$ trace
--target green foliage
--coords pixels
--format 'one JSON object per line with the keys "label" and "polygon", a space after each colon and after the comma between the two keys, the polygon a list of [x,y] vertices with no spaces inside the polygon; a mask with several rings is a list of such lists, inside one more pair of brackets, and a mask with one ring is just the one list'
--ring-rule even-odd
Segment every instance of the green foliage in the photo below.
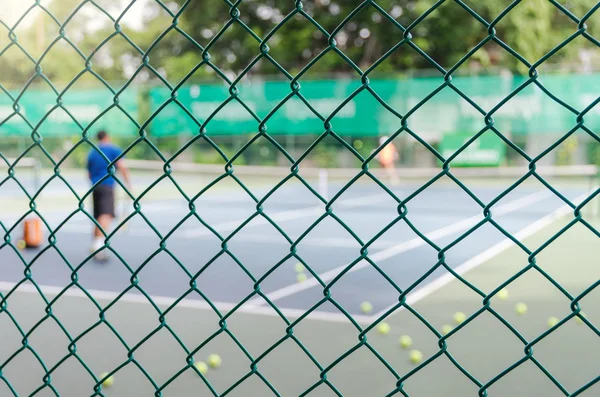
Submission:
{"label": "green foliage", "polygon": [[[87,163],[87,158],[89,153],[91,149],[91,146],[83,144],[77,147],[69,156],[69,161],[68,165],[77,168],[85,168]],[[77,142],[74,138],[70,141],[74,144]]]}
{"label": "green foliage", "polygon": [[587,145],[588,154],[588,158],[589,158],[591,163],[600,166],[600,143],[595,141],[594,141]]}
{"label": "green foliage", "polygon": [[337,150],[334,149],[324,144],[320,144],[313,150],[311,158],[315,166],[322,168],[333,168],[338,166]]}
{"label": "green foliage", "polygon": [[[220,153],[213,149],[203,148],[205,149],[200,149],[194,150],[194,154],[193,161],[200,164],[223,164],[224,160]],[[231,146],[225,145],[219,145],[219,148],[225,153],[227,157],[231,158],[236,152]],[[243,155],[236,159],[235,164],[238,165],[245,165],[247,164]]]}
{"label": "green foliage", "polygon": [[569,165],[573,164],[573,160],[577,150],[579,144],[578,140],[576,136],[571,136],[562,143],[556,150],[556,157],[555,164],[560,166],[561,165]]}
{"label": "green foliage", "polygon": [[[565,16],[563,12],[546,0],[534,0],[520,3],[496,24],[497,35],[532,64],[577,29],[577,24]],[[449,68],[487,36],[487,28],[454,1],[447,1],[432,12],[411,30],[412,41],[443,67]],[[366,5],[339,29],[335,37],[339,49],[363,69],[372,64],[402,39],[402,32],[372,5]],[[295,73],[328,47],[327,38],[305,17],[297,14],[267,40],[269,51],[281,66]],[[240,20],[258,34],[271,31],[282,18],[294,10],[292,2],[248,0],[238,5]],[[259,53],[259,44],[235,23],[219,39],[217,48],[235,48],[235,62],[225,62],[217,50],[214,59],[217,66],[239,71],[246,67]],[[224,26],[231,9],[223,2],[207,11],[204,3],[192,2],[184,12],[185,29],[195,38],[205,31],[217,32]],[[311,17],[328,32],[333,32],[339,25],[358,5],[355,0],[303,2],[303,13]],[[404,27],[408,27],[435,3],[430,0],[419,1],[409,0],[379,0],[377,4]],[[483,47],[472,61],[484,67],[506,67],[518,72],[526,72],[528,68],[494,42],[490,42]],[[404,44],[377,68],[377,72],[388,73],[407,68],[433,68],[431,64],[415,51]],[[339,56],[332,51],[309,69],[311,74],[352,71],[351,67]],[[492,21],[511,3],[497,0],[485,0],[468,4],[488,22]],[[578,40],[565,51],[555,55],[553,62],[572,59],[580,48],[586,46],[586,40]],[[567,6],[576,15],[581,18],[596,2],[592,0],[583,0]],[[276,68],[264,58],[252,68],[252,73],[276,73]],[[198,23],[201,14],[211,14],[202,23]],[[192,44],[188,42],[186,50],[197,51]],[[600,27],[590,26],[593,35]],[[306,52],[307,47],[312,49],[311,53]]]}
{"label": "green foliage", "polygon": [[[84,69],[85,58],[89,57],[95,72],[108,81],[119,81],[129,77],[142,62],[144,52],[148,56],[151,69],[145,68],[137,77],[142,80],[157,80],[156,72],[175,83],[188,75],[202,60],[202,54],[206,49],[213,65],[234,76],[249,66],[260,54],[260,41],[268,36],[268,54],[294,76],[318,55],[326,52],[308,71],[307,76],[320,76],[332,73],[354,73],[352,67],[329,46],[328,39],[316,25],[328,32],[338,29],[335,38],[337,51],[341,51],[363,70],[376,61],[403,39],[403,32],[387,18],[392,18],[406,29],[435,3],[431,0],[382,0],[375,2],[387,15],[368,3],[340,27],[340,23],[359,5],[355,0],[319,0],[302,2],[302,13],[297,12],[280,28],[277,23],[295,10],[294,2],[281,0],[246,0],[237,4],[240,19],[232,20],[232,9],[228,2],[211,0],[208,8],[206,2],[188,2],[175,28],[172,24],[174,12],[186,2],[182,0],[166,3],[170,10],[153,1],[147,3],[143,15],[145,28],[138,30],[122,25],[124,36],[115,33],[114,23],[89,2],[81,8],[96,13],[72,12],[81,4],[80,0],[51,1],[48,10],[62,23],[69,20],[65,27],[66,37],[83,52],[79,55],[66,40],[57,40],[59,28],[55,21],[40,9],[35,9],[28,18],[34,19],[29,28],[24,21],[15,31],[17,42],[11,42],[5,28],[0,37],[0,47],[6,52],[0,59],[0,84],[8,85],[26,82],[34,73],[35,63],[47,49],[51,53],[41,63],[44,73],[52,82],[69,81]],[[532,64],[578,29],[577,24],[548,0],[530,0],[519,3],[495,25],[496,36]],[[412,41],[447,70],[488,36],[487,28],[454,1],[445,1],[411,29]],[[470,58],[463,70],[504,67],[525,74],[529,68],[494,42],[488,42]],[[375,74],[403,74],[408,69],[430,69],[435,66],[406,44],[396,50],[374,70]],[[468,5],[486,21],[491,22],[511,3],[506,1],[482,0]],[[580,48],[599,49],[584,38],[579,38],[551,58],[551,63],[576,62]],[[261,74],[281,74],[273,63],[263,55],[248,72],[249,76]],[[579,19],[596,4],[594,0],[581,0],[565,6]],[[217,78],[216,72],[208,65],[201,65],[190,78],[190,82]],[[78,83],[99,84],[94,76],[85,72]],[[600,25],[589,21],[588,33],[598,36]],[[116,5],[110,1],[95,1],[100,6]],[[117,18],[122,9],[111,9],[113,18]],[[101,20],[100,28],[89,29],[91,18],[96,26]],[[110,36],[108,41],[95,51],[97,46]]]}

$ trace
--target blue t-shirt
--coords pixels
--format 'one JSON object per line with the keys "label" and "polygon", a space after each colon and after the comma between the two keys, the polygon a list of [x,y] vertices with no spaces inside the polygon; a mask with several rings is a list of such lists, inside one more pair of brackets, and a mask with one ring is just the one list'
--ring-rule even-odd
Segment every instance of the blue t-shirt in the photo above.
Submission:
{"label": "blue t-shirt", "polygon": [[[108,174],[107,169],[109,163],[104,159],[102,155],[95,150],[93,148],[88,155],[87,166],[92,184],[96,183],[103,177]],[[98,147],[107,158],[112,162],[122,153],[121,149],[112,144],[108,143],[109,144],[99,144]],[[112,176],[102,181],[101,185],[113,186],[115,184],[115,180]]]}

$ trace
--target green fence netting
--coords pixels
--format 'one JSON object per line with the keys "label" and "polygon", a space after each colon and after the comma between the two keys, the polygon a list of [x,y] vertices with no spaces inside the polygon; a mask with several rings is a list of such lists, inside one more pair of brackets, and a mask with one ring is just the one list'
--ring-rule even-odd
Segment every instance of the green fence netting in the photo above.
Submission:
{"label": "green fence netting", "polygon": [[[598,382],[600,375],[575,390],[567,390],[533,354],[534,347],[570,319],[579,318],[599,337],[600,330],[581,314],[580,300],[600,284],[590,279],[590,287],[575,297],[536,264],[536,256],[574,225],[583,225],[599,238],[600,234],[584,216],[582,209],[600,193],[597,189],[579,204],[573,203],[538,173],[537,164],[577,131],[600,143],[600,136],[586,125],[586,117],[600,102],[600,96],[582,109],[564,102],[544,86],[539,67],[575,40],[585,40],[588,45],[600,48],[600,41],[589,33],[586,23],[600,7],[598,3],[581,16],[576,16],[557,0],[549,0],[553,10],[571,22],[572,32],[540,58],[531,62],[505,43],[495,28],[524,1],[514,1],[491,20],[483,18],[463,0],[435,2],[408,25],[403,25],[376,1],[357,2],[353,11],[343,17],[335,29],[326,29],[305,8],[309,1],[286,2],[281,9],[287,13],[270,31],[256,32],[245,21],[241,11],[246,3],[258,3],[243,0],[218,2],[228,8],[229,16],[222,24],[221,30],[203,46],[180,27],[180,20],[193,1],[184,1],[178,8],[157,0],[162,12],[170,15],[172,22],[147,49],[142,49],[121,28],[120,19],[137,2],[132,0],[118,18],[105,11],[114,26],[113,32],[89,54],[80,51],[65,31],[82,6],[93,6],[104,13],[100,4],[91,0],[76,5],[66,18],[58,19],[42,1],[34,1],[13,24],[5,23],[0,12],[1,34],[8,40],[0,52],[0,59],[20,54],[35,71],[14,93],[15,86],[0,86],[2,94],[12,101],[12,111],[1,116],[0,127],[14,118],[24,120],[30,131],[31,142],[18,158],[10,159],[0,154],[9,171],[0,182],[0,189],[9,182],[16,182],[29,200],[29,209],[15,224],[2,222],[3,238],[1,249],[14,251],[23,262],[23,278],[13,289],[0,293],[0,315],[9,317],[22,336],[22,346],[0,364],[0,380],[14,396],[18,394],[3,370],[23,351],[32,352],[45,373],[33,395],[44,392],[59,395],[53,384],[53,375],[68,359],[78,360],[96,384],[90,395],[108,395],[102,384],[104,379],[89,368],[77,352],[78,341],[100,325],[110,327],[129,353],[120,366],[107,370],[112,375],[128,364],[137,365],[155,390],[155,396],[161,396],[168,385],[188,370],[197,372],[213,395],[220,394],[211,386],[210,378],[200,373],[194,365],[193,355],[217,336],[225,334],[234,341],[250,362],[248,373],[219,395],[232,393],[246,378],[257,376],[275,396],[281,394],[261,372],[261,361],[282,343],[293,340],[318,368],[319,375],[312,386],[301,394],[307,395],[320,386],[327,386],[333,394],[343,395],[327,375],[350,354],[363,347],[369,349],[398,381],[389,394],[409,395],[403,385],[443,354],[475,385],[480,396],[487,396],[489,388],[525,362],[535,363],[563,395],[574,396],[581,394]],[[177,306],[178,300],[165,310],[155,306],[160,320],[156,329],[134,346],[127,344],[104,314],[127,292],[140,292],[152,303],[152,298],[139,284],[138,274],[146,263],[131,268],[111,244],[121,226],[134,216],[145,217],[141,199],[162,180],[170,180],[176,187],[178,182],[172,174],[172,164],[193,144],[201,141],[220,153],[225,164],[222,174],[204,189],[189,196],[183,189],[179,192],[189,205],[189,213],[177,226],[194,217],[222,241],[220,252],[205,267],[221,256],[231,256],[254,282],[254,290],[227,313],[212,307],[220,318],[217,332],[196,346],[186,346],[169,326],[164,315]],[[64,242],[55,236],[73,215],[83,214],[97,226],[90,209],[83,204],[94,187],[81,196],[61,173],[62,163],[79,147],[99,149],[94,140],[95,125],[109,112],[119,112],[137,127],[138,137],[123,151],[123,157],[136,146],[146,144],[164,163],[163,174],[139,194],[128,193],[133,202],[133,212],[113,231],[105,233],[105,244],[100,250],[108,250],[121,259],[131,274],[131,283],[113,302],[104,307],[79,284],[78,272],[91,261],[93,253],[80,263],[72,263],[60,251]],[[362,247],[353,262],[329,282],[322,281],[308,263],[304,264],[322,288],[323,298],[297,319],[288,319],[261,289],[261,284],[288,258],[303,262],[296,249],[299,242],[325,219],[332,219],[353,233],[336,212],[336,201],[360,178],[370,178],[397,202],[396,218],[370,240],[363,242],[353,234]],[[385,274],[370,257],[370,246],[396,223],[405,223],[438,252],[438,260],[423,277],[408,288],[402,289],[388,279],[399,292],[397,304],[370,325],[364,326],[353,320],[352,315],[336,302],[332,287],[359,262],[366,261],[380,273]],[[400,121],[400,128],[388,137],[387,143],[400,136],[411,136],[442,163],[439,173],[406,197],[399,197],[372,173],[371,164],[384,145],[365,158],[336,132],[336,114],[358,94],[369,94]],[[46,305],[46,312],[31,329],[23,328],[11,313],[11,299],[20,285],[31,284],[38,288],[31,263],[25,259],[11,235],[21,220],[33,215],[40,217],[49,231],[47,250],[55,250],[71,271],[71,283],[63,289],[81,288],[100,313],[97,322],[77,335],[61,325],[61,318],[53,312],[53,307],[61,298],[61,293],[51,299],[38,290]],[[485,225],[492,225],[528,255],[528,265],[487,295],[446,264],[446,251]],[[490,301],[500,290],[529,270],[535,270],[553,283],[571,302],[571,313],[534,339],[527,339],[495,310]],[[494,216],[495,205],[527,180],[536,179],[572,210],[568,223],[554,236],[533,252],[498,223]],[[536,86],[558,105],[572,113],[572,127],[537,156],[531,156],[513,142],[494,122],[494,117],[507,102],[529,86]],[[523,343],[524,356],[490,379],[482,382],[458,363],[447,348],[447,340],[485,311],[496,317]],[[441,178],[450,178],[482,208],[481,221],[447,245],[441,246],[430,240],[410,222],[413,198]],[[508,188],[486,203],[453,175],[453,160],[484,134],[494,134],[529,163],[528,171]],[[411,126],[411,116],[439,93],[452,90],[477,110],[484,125],[451,156],[444,157]],[[527,79],[491,109],[484,109],[453,83],[453,74],[487,43],[493,43],[515,59],[522,69],[527,69]],[[406,297],[432,272],[443,267],[482,298],[482,307],[449,333],[444,335],[406,302]],[[439,350],[407,373],[398,373],[372,345],[367,334],[389,315],[401,308],[409,310],[439,338]],[[399,49],[413,51],[443,78],[442,83],[406,112],[401,113],[384,101],[370,85],[370,77],[385,60]],[[487,31],[482,40],[450,67],[443,67],[413,38],[423,21],[445,3],[460,7]],[[324,303],[334,304],[356,328],[358,339],[355,345],[330,363],[320,363],[294,334],[295,327]],[[228,241],[255,218],[264,218],[289,241],[289,255],[263,275],[253,275],[228,247]],[[349,66],[360,85],[331,114],[320,114],[302,94],[302,80],[315,64],[328,54],[336,54]],[[387,34],[397,37],[396,44],[369,66],[359,65],[344,53],[336,43],[336,36],[358,13],[367,8],[392,24],[395,30]],[[332,197],[324,198],[302,175],[303,162],[326,138],[335,140],[363,164],[354,177]],[[290,179],[304,184],[326,208],[298,240],[292,240],[263,207],[264,202]],[[197,213],[196,202],[206,191],[225,178],[239,184],[256,204],[255,213],[229,234],[220,234]],[[287,331],[260,355],[252,355],[228,327],[228,319],[245,303],[254,298],[264,299],[287,324]],[[263,197],[257,197],[236,174],[235,160],[258,139],[267,139],[289,162],[289,173]],[[291,73],[278,63],[277,55],[270,52],[269,44],[274,35],[294,18],[302,18],[327,38],[329,44],[297,73]],[[322,132],[310,147],[299,156],[293,157],[268,131],[269,120],[290,100],[301,101],[322,123]],[[271,64],[289,84],[287,95],[263,118],[244,103],[240,82],[258,62]],[[211,68],[228,87],[230,96],[208,117],[200,121],[178,99],[177,92],[198,68]],[[169,331],[186,353],[186,360],[167,382],[157,383],[136,359],[135,351],[160,330]],[[211,139],[211,119],[229,103],[236,103],[255,119],[257,133],[232,156],[227,156]],[[201,55],[203,60],[180,81],[169,81],[152,65],[153,50],[167,34],[181,34]],[[168,158],[154,144],[146,128],[165,106],[179,106],[196,125],[197,133]],[[94,63],[103,46],[116,38],[124,40],[136,50],[141,61],[126,84],[115,88],[96,72]],[[81,124],[62,99],[82,76],[92,76],[110,92],[113,100],[88,125]],[[143,121],[129,116],[120,99],[141,72],[148,74],[170,92],[170,97]],[[256,49],[255,58],[236,76],[232,77],[211,60],[211,51],[232,27],[244,30]],[[46,187],[55,180],[62,180],[80,203],[64,221],[52,229],[35,202]],[[56,111],[65,112],[80,131],[78,140],[58,161],[45,149],[43,131],[44,120]],[[22,44],[16,31],[28,14],[40,10],[56,25],[58,33],[41,55],[35,56]],[[63,359],[49,367],[29,343],[30,336],[47,321],[58,324],[70,342]],[[81,72],[60,90],[45,73],[42,63],[57,45],[69,45],[77,54]],[[18,104],[28,88],[43,83],[56,94],[56,102],[37,123],[31,122]],[[39,152],[54,168],[36,192],[28,191],[15,176],[19,163]],[[161,242],[152,256],[163,251],[174,257],[169,250],[169,237],[177,228],[166,235],[154,229]],[[189,274],[189,293],[197,294],[210,301],[195,284],[201,273]],[[127,190],[112,161],[108,170],[122,188]],[[212,2],[202,2],[209,8]]]}

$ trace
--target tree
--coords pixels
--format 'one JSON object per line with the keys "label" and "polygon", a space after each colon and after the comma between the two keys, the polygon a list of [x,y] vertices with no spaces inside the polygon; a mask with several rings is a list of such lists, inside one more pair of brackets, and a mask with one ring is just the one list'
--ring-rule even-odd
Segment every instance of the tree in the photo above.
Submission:
{"label": "tree", "polygon": [[[259,58],[248,72],[248,76],[265,75],[282,77],[278,66],[295,75],[302,71],[306,76],[319,77],[334,74],[355,74],[354,67],[366,70],[404,39],[403,29],[410,27],[411,42],[425,53],[425,57],[405,42],[380,62],[371,75],[403,75],[421,69],[434,69],[438,63],[446,71],[488,36],[487,28],[456,1],[447,0],[425,16],[419,23],[414,23],[436,3],[432,0],[381,0],[371,3],[348,0],[308,0],[301,2],[301,13],[291,0],[242,0],[235,9],[228,0],[189,1],[179,0],[158,2],[154,0],[136,0],[142,10],[132,10],[143,17],[143,28],[137,30],[122,23],[122,34],[115,34],[115,24],[89,1],[70,19],[72,12],[81,4],[81,0],[50,1],[48,9],[64,27],[68,38],[92,63],[93,70],[107,80],[123,80],[133,76],[145,53],[153,70],[147,68],[138,75],[139,80],[157,79],[154,70],[175,84],[203,61],[203,54],[209,54],[211,66],[202,64],[188,81],[215,79],[219,71],[233,78]],[[532,64],[578,29],[577,24],[549,0],[527,0],[519,3],[494,25],[496,36]],[[55,81],[68,81],[85,68],[85,60],[66,41],[60,40],[51,49],[42,65],[45,75]],[[489,41],[462,64],[459,74],[490,68],[504,68],[526,74],[528,67],[495,42]],[[60,27],[46,14],[39,10],[35,23],[17,30],[18,42],[30,51],[35,61],[58,35]],[[34,72],[34,63],[8,39],[8,33],[0,40],[2,83],[25,82]],[[554,55],[548,62],[554,64],[577,63],[582,49],[597,55],[600,51],[596,44],[580,36]],[[491,23],[511,2],[497,0],[466,1],[466,4],[484,20]],[[565,3],[570,12],[579,19],[595,5],[595,0],[580,0]],[[94,1],[117,19],[129,2]],[[597,37],[600,27],[589,19],[588,33]],[[325,52],[323,56],[307,70],[303,71],[307,64]],[[334,32],[335,50],[330,46],[328,35]]]}
{"label": "tree", "polygon": [[[342,21],[355,10],[360,3],[352,0],[319,0],[302,2],[304,12],[330,33],[338,28],[335,38],[338,49],[364,70],[374,63],[391,48],[403,39],[403,32],[390,21],[390,17],[406,28],[434,5],[434,0],[381,0],[376,2],[378,7],[368,4],[341,26]],[[269,53],[283,67],[295,73],[328,46],[328,41],[308,19],[299,14],[278,27],[284,16],[295,10],[292,2],[279,0],[247,0],[238,4],[239,19],[262,39],[272,30],[277,30],[267,42],[270,48]],[[564,12],[546,0],[530,0],[517,5],[496,24],[497,36],[532,64],[559,43],[577,30],[577,24],[566,16]],[[411,29],[412,41],[442,67],[449,69],[488,35],[486,27],[456,2],[448,0]],[[214,56],[214,63],[222,68],[241,71],[260,53],[259,45],[238,23],[233,23],[208,51]],[[226,1],[215,1],[210,4],[206,2],[190,2],[183,13],[185,30],[201,44],[205,45],[230,19],[231,8]],[[471,58],[470,64],[482,67],[504,67],[519,72],[525,72],[528,68],[496,43],[489,42]],[[377,69],[380,73],[396,73],[413,69],[433,68],[432,63],[405,44],[392,53]],[[353,71],[346,61],[332,51],[310,69],[315,74]],[[487,21],[493,21],[509,3],[495,0],[471,2],[474,11]],[[599,50],[597,46],[580,37],[558,53],[550,62],[557,63],[572,60],[581,48],[587,47]],[[595,5],[595,0],[582,0],[568,5],[571,12],[580,18]],[[270,74],[278,71],[270,62],[263,60],[251,70],[253,74]],[[190,42],[183,42],[184,53],[198,51]],[[598,34],[600,27],[591,24],[591,34]],[[228,51],[234,51],[235,57],[229,56]]]}

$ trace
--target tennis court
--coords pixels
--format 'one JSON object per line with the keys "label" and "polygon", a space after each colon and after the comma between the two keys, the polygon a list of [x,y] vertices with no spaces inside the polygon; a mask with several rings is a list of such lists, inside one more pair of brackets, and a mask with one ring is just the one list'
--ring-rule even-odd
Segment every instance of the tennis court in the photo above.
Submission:
{"label": "tennis court", "polygon": [[[400,170],[402,182],[386,191],[365,174],[339,196],[338,192],[357,174],[339,171],[306,173],[306,182],[331,203],[327,207],[296,177],[269,193],[290,171],[274,168],[261,170],[240,168],[239,176],[251,195],[228,176],[192,201],[199,219],[190,216],[190,204],[166,177],[139,201],[139,214],[135,214],[133,203],[120,197],[121,221],[132,215],[110,240],[111,256],[106,264],[89,260],[92,223],[77,207],[77,198],[56,178],[35,201],[41,214],[55,232],[56,246],[20,252],[23,260],[6,244],[0,252],[3,268],[0,285],[10,316],[0,317],[3,342],[0,349],[5,393],[29,395],[39,387],[50,393],[50,386],[65,396],[90,395],[95,389],[92,374],[115,371],[115,385],[100,392],[107,396],[141,396],[161,392],[163,396],[198,395],[384,395],[403,392],[413,395],[476,395],[481,388],[491,395],[562,395],[596,382],[600,347],[594,326],[600,318],[594,289],[579,301],[590,327],[575,319],[570,303],[598,280],[597,235],[578,222],[539,252],[535,251],[573,219],[573,209],[532,176],[497,200],[527,169],[494,169],[483,179],[457,169],[457,177],[482,203],[491,205],[494,222],[535,254],[535,264],[566,289],[569,298],[533,267],[505,287],[507,280],[529,266],[528,254],[488,221],[481,225],[483,208],[447,175],[428,185],[436,170]],[[549,168],[538,171],[560,194],[574,203],[581,203],[595,189],[595,170],[585,167]],[[10,180],[3,187],[2,222],[14,241],[19,238],[20,228],[10,229],[29,208]],[[216,179],[212,167],[189,169],[175,165],[171,174],[189,198]],[[164,174],[156,164],[131,162],[136,195]],[[211,353],[219,353],[224,365],[202,377],[188,366],[188,356],[202,361]],[[568,322],[534,346],[534,359],[525,360],[524,348],[547,330],[548,317],[566,318]],[[82,171],[68,170],[60,173],[81,197],[89,188]],[[400,335],[409,335],[425,362],[413,364],[398,343]],[[442,340],[442,326],[457,327],[452,315],[463,311],[468,320]],[[598,228],[594,199],[582,209],[583,219]],[[15,176],[30,190],[37,182],[30,168]],[[502,288],[509,292],[506,298],[491,297],[489,310],[484,310],[484,296]],[[445,264],[479,289],[479,294],[439,264],[442,256]],[[515,304],[523,302],[529,307],[526,315],[516,315]],[[298,282],[297,263],[302,263],[307,280]],[[391,325],[388,335],[377,331],[381,321]],[[44,184],[53,173],[43,169],[38,179]],[[368,314],[361,311],[362,302],[370,302],[373,309]],[[513,332],[492,313],[500,314],[513,328]],[[595,395],[599,388],[593,386],[581,395]],[[401,296],[412,310],[398,304]],[[502,371],[524,361],[508,374]],[[35,285],[25,279],[29,273]]]}
{"label": "tennis court", "polygon": [[[7,0],[0,16],[0,397],[173,397],[190,396],[433,397],[594,397],[600,395],[600,134],[600,30],[598,1],[415,1]],[[114,224],[93,239],[94,228],[115,216]],[[116,192],[104,180],[114,175],[118,180]],[[132,187],[120,166],[126,163],[131,173]]]}

